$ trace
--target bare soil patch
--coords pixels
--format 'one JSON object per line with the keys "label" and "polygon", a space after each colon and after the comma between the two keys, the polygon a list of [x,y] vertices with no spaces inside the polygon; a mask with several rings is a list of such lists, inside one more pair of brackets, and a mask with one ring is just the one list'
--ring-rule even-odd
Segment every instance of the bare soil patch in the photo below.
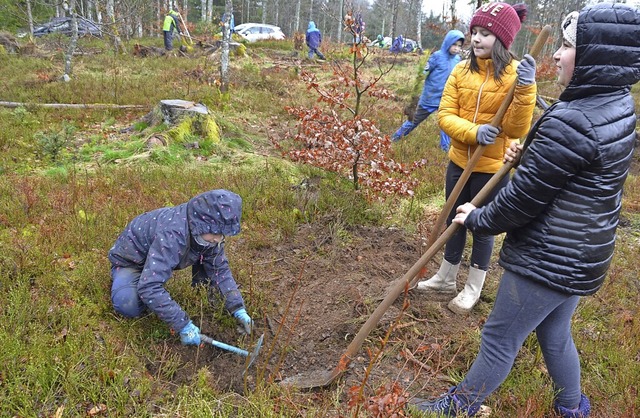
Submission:
{"label": "bare soil patch", "polygon": [[[190,382],[201,367],[208,366],[212,373],[211,384],[220,390],[242,393],[246,383],[251,389],[257,377],[275,381],[300,374],[312,375],[333,369],[351,341],[384,297],[391,283],[405,274],[421,255],[422,237],[410,235],[399,229],[363,226],[337,232],[324,222],[300,225],[294,235],[284,243],[245,252],[256,265],[256,286],[264,293],[262,317],[256,316],[258,335],[265,333],[264,345],[256,364],[248,371],[246,381],[243,376],[244,362],[242,357],[211,347],[190,348],[181,346],[176,339],[170,348],[178,354],[183,364],[173,378],[174,383]],[[466,361],[464,353],[468,348],[450,344],[461,333],[477,332],[488,312],[491,301],[484,295],[473,313],[467,316],[457,316],[445,307],[450,299],[410,292],[401,296],[387,312],[338,383],[348,389],[341,392],[341,403],[348,401],[349,389],[367,380],[370,395],[378,387],[395,381],[413,395],[429,396],[441,393],[452,383],[442,370],[459,360]],[[227,343],[241,345],[251,352],[254,342],[248,339],[244,341],[231,329],[221,333],[217,323],[204,323],[203,329],[212,332],[211,336]],[[367,373],[371,357],[381,345],[387,331],[392,325],[393,330],[386,342],[383,355]],[[312,401],[332,393],[314,389],[314,398],[303,397],[295,402]],[[430,275],[438,269],[441,255],[428,263]],[[467,276],[464,270],[460,275],[462,281]],[[495,287],[495,283],[488,283],[487,288]],[[233,251],[246,251],[235,246]]]}

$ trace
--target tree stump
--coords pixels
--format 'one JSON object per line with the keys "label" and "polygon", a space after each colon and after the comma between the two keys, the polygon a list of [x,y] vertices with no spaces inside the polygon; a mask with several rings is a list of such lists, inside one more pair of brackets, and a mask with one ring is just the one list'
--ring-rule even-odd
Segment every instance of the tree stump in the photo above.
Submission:
{"label": "tree stump", "polygon": [[163,120],[168,126],[177,125],[183,118],[203,115],[208,116],[209,112],[207,107],[200,103],[176,99],[164,100],[160,101],[159,108]]}
{"label": "tree stump", "polygon": [[165,147],[171,144],[180,144],[187,149],[198,149],[203,144],[220,142],[220,128],[206,106],[200,103],[177,99],[161,100],[155,108],[132,125],[121,130],[120,133],[126,133],[135,131],[144,132],[149,128],[163,124],[167,127],[160,132],[156,129],[152,130],[145,141],[147,148]]}
{"label": "tree stump", "polygon": [[20,47],[15,37],[11,34],[4,32],[0,32],[0,45],[5,53],[14,54],[20,52]]}
{"label": "tree stump", "polygon": [[305,43],[305,35],[304,33],[296,32],[294,35],[294,49],[298,51],[302,51],[304,47]]}

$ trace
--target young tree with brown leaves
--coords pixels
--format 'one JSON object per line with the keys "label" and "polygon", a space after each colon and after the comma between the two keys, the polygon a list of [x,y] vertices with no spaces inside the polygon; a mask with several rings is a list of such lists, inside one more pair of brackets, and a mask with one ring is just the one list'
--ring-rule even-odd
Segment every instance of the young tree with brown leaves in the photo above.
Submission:
{"label": "young tree with brown leaves", "polygon": [[303,162],[348,176],[352,180],[356,191],[363,185],[367,196],[412,195],[417,181],[411,178],[411,172],[416,168],[421,166],[423,162],[416,162],[409,166],[396,162],[391,156],[392,152],[390,138],[386,135],[381,134],[374,121],[364,117],[362,105],[366,96],[378,99],[388,99],[392,94],[376,84],[394,67],[392,63],[387,69],[379,67],[377,75],[368,78],[364,76],[362,70],[369,53],[367,49],[364,34],[364,23],[358,14],[346,13],[344,20],[344,30],[351,35],[351,66],[344,68],[338,63],[333,64],[334,69],[333,78],[327,86],[322,86],[318,81],[316,75],[306,71],[302,71],[302,78],[309,88],[317,93],[323,106],[303,107],[286,107],[289,113],[298,118],[297,133],[291,137],[294,143],[292,147],[285,150],[280,143],[274,142],[289,159]]}

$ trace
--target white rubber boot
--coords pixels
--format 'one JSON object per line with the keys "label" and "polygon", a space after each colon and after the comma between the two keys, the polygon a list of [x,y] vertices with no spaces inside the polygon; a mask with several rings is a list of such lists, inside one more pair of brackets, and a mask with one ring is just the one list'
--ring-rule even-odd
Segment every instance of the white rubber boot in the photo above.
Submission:
{"label": "white rubber boot", "polygon": [[474,267],[470,267],[468,277],[464,289],[453,299],[449,302],[448,307],[450,310],[458,314],[465,314],[471,311],[479,299],[486,275],[486,271]]}
{"label": "white rubber boot", "polygon": [[418,282],[416,288],[421,291],[437,292],[442,293],[449,293],[453,294],[457,291],[456,286],[456,278],[460,265],[460,263],[454,265],[443,259],[442,263],[438,271],[434,276],[427,280]]}

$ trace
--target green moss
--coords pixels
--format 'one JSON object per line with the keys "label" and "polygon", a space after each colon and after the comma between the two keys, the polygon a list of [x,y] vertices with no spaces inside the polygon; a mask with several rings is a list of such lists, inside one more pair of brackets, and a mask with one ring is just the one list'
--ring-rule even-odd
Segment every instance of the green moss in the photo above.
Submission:
{"label": "green moss", "polygon": [[234,55],[238,57],[242,57],[246,56],[246,47],[244,44],[240,44],[234,51]]}
{"label": "green moss", "polygon": [[200,138],[204,141],[210,141],[216,143],[220,142],[220,130],[217,124],[212,117],[203,115],[196,116],[185,118],[177,125],[169,130],[167,134],[173,142],[183,144],[193,142],[194,136]]}

